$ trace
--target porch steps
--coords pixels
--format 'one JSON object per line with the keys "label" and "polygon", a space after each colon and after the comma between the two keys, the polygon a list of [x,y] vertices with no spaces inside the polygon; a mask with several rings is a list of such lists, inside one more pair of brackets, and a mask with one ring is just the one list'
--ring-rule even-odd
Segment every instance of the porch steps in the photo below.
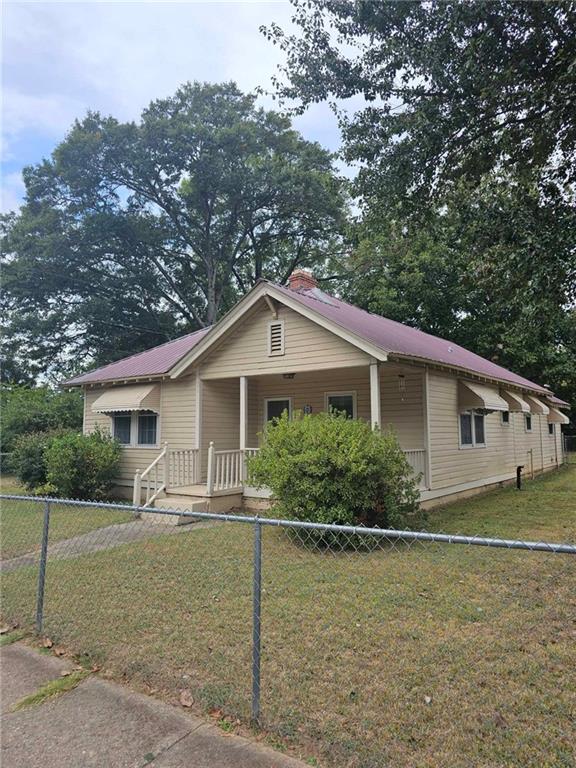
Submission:
{"label": "porch steps", "polygon": [[[196,511],[203,512],[208,511],[205,499],[195,499],[191,497],[163,496],[165,497],[157,499],[152,506],[159,509],[181,510],[184,512],[192,512]],[[171,525],[182,525],[193,524],[199,520],[184,515],[180,516],[170,515],[159,515],[152,512],[142,512],[141,518],[158,524]]]}
{"label": "porch steps", "polygon": [[[219,491],[209,497],[206,486],[189,486],[182,488],[178,488],[177,492],[169,492],[154,502],[154,507],[161,508],[188,511],[211,512],[215,513],[226,512],[242,506],[242,489],[229,489],[225,491]],[[182,518],[171,516],[155,516],[166,518],[166,522],[171,521],[180,521],[175,524],[195,522],[189,518]]]}

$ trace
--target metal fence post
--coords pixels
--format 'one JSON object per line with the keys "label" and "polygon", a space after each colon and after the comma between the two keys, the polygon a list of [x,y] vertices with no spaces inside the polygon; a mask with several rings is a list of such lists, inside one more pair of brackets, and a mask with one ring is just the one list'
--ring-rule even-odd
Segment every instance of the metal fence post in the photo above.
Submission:
{"label": "metal fence post", "polygon": [[257,517],[254,526],[254,547],[253,570],[253,635],[252,639],[253,643],[252,652],[252,723],[257,724],[260,718],[260,653],[261,649],[260,645],[261,629],[261,565],[262,543],[262,533],[261,524]]}
{"label": "metal fence post", "polygon": [[41,550],[39,569],[36,614],[36,631],[41,634],[43,625],[44,600],[45,584],[49,534],[50,514],[50,501],[46,500],[44,510],[44,517]]}

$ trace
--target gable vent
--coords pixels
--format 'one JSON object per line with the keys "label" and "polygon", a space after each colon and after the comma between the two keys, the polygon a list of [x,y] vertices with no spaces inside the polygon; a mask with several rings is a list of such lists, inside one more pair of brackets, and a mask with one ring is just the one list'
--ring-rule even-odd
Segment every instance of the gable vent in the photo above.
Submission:
{"label": "gable vent", "polygon": [[269,324],[269,355],[284,355],[284,325],[283,321],[274,321]]}

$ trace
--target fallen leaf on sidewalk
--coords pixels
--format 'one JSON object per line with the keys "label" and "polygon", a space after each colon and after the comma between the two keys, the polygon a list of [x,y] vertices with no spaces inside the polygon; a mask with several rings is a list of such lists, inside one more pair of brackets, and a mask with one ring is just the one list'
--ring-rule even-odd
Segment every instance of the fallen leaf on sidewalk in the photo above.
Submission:
{"label": "fallen leaf on sidewalk", "polygon": [[62,648],[58,647],[54,647],[53,652],[54,650],[55,655],[59,656],[60,657],[65,655],[65,650]]}
{"label": "fallen leaf on sidewalk", "polygon": [[184,707],[192,707],[194,703],[194,699],[190,691],[186,690],[182,690],[180,693],[180,704]]}
{"label": "fallen leaf on sidewalk", "polygon": [[210,716],[216,719],[220,719],[222,716],[222,710],[220,709],[214,709],[209,712]]}

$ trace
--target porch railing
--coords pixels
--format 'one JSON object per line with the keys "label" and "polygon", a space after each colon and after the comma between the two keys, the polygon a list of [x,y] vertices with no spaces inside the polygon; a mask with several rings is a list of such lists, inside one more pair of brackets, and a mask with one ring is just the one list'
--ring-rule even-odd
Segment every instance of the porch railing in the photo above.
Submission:
{"label": "porch railing", "polygon": [[[168,489],[194,485],[201,482],[201,458],[199,449],[167,450],[169,445],[165,444],[163,450],[143,472],[137,471],[134,480],[134,494],[133,499],[135,505],[150,506],[162,492]],[[247,465],[247,459],[257,454],[259,448],[233,449],[216,451],[211,441],[208,451],[207,480],[207,492],[209,496],[218,491],[241,489],[244,484],[250,484]],[[421,475],[420,488],[424,487],[426,472],[426,449],[403,450],[405,455],[415,475]],[[145,491],[144,503],[140,504],[143,490]]]}
{"label": "porch railing", "polygon": [[207,479],[207,491],[209,495],[217,491],[237,489],[242,488],[247,477],[247,471],[246,460],[257,453],[258,448],[236,449],[222,450],[218,451],[214,449],[214,444],[210,443],[208,454]]}
{"label": "porch railing", "polygon": [[[168,445],[165,443],[161,452],[146,469],[142,472],[138,469],[135,475],[133,491],[133,502],[135,506],[150,506],[166,488],[166,480],[169,474],[168,465]],[[145,499],[143,504],[141,501],[143,488],[145,491]]]}
{"label": "porch railing", "polygon": [[169,459],[168,488],[175,488],[193,485],[201,482],[200,449],[178,449],[169,451]]}

